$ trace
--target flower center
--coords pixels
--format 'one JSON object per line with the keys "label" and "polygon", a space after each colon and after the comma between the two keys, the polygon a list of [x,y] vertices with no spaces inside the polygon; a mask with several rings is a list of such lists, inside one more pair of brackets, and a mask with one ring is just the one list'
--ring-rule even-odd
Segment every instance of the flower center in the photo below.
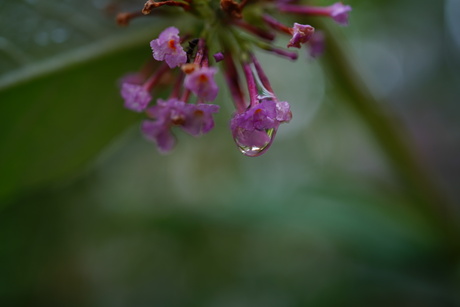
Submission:
{"label": "flower center", "polygon": [[203,83],[208,82],[209,79],[207,75],[203,74],[202,73],[199,77],[199,81]]}
{"label": "flower center", "polygon": [[180,125],[184,125],[185,121],[185,120],[183,116],[174,116],[171,118],[171,122],[175,125],[180,126]]}
{"label": "flower center", "polygon": [[176,50],[176,46],[175,41],[174,39],[170,39],[168,42],[168,47],[173,50]]}
{"label": "flower center", "polygon": [[204,115],[204,112],[201,110],[196,110],[195,109],[194,114],[196,117],[200,117]]}

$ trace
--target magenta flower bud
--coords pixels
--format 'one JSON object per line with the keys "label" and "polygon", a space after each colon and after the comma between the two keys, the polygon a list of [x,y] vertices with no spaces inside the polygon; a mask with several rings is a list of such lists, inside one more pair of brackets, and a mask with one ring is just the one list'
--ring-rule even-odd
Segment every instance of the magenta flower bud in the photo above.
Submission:
{"label": "magenta flower bud", "polygon": [[187,62],[187,55],[186,53],[180,44],[179,31],[176,27],[169,27],[160,34],[158,39],[152,40],[150,43],[153,53],[154,59],[160,61],[165,61],[171,69]]}
{"label": "magenta flower bud", "polygon": [[348,13],[352,10],[350,6],[348,5],[344,5],[343,3],[339,2],[328,7],[329,13],[331,18],[332,18],[339,24],[343,26],[347,26],[348,24]]}
{"label": "magenta flower bud", "polygon": [[292,37],[287,46],[289,49],[289,47],[293,47],[300,48],[301,46],[299,45],[306,43],[312,36],[314,32],[314,28],[312,26],[308,25],[304,25],[296,23],[294,23],[294,27],[292,29]]}
{"label": "magenta flower bud", "polygon": [[298,14],[310,16],[328,16],[335,20],[339,24],[343,26],[348,25],[348,13],[352,10],[351,7],[340,2],[334,4],[327,7],[321,7],[311,6],[292,4],[278,3],[277,7],[281,12]]}
{"label": "magenta flower bud", "polygon": [[141,112],[146,109],[148,105],[152,98],[149,92],[141,85],[132,84],[128,83],[123,83],[121,90],[121,95],[125,101],[124,105],[126,108],[136,112]]}
{"label": "magenta flower bud", "polygon": [[216,62],[219,62],[223,60],[224,58],[224,54],[223,56],[222,52],[217,52],[219,53],[215,53],[213,56]]}
{"label": "magenta flower bud", "polygon": [[200,98],[206,101],[213,101],[217,97],[218,91],[218,87],[214,79],[217,69],[212,67],[201,67],[196,69],[191,73],[186,75],[184,82],[185,87],[191,91]]}

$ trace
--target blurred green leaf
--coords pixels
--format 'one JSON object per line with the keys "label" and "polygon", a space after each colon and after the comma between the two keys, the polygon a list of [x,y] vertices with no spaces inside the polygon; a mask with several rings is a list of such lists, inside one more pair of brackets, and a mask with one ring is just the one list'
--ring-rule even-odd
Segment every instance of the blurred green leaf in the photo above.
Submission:
{"label": "blurred green leaf", "polygon": [[[4,73],[0,79],[0,201],[5,200],[24,189],[34,188],[69,176],[82,167],[137,118],[122,108],[122,101],[118,94],[117,80],[125,73],[136,70],[150,55],[148,40],[154,33],[138,27],[122,29],[116,27],[112,16],[109,21],[102,14],[89,4],[75,7],[77,1],[69,1],[65,4],[50,1],[30,2],[2,3],[2,9],[11,15],[1,19],[0,28],[12,30],[0,39],[0,68]],[[32,18],[28,21],[29,29],[22,24],[13,29],[11,20],[20,9]],[[23,32],[27,32],[29,49],[21,49],[24,42],[16,37]],[[13,57],[17,50],[25,50],[22,57]],[[66,20],[65,15],[74,8],[76,13]],[[84,25],[74,21],[86,19],[92,21]],[[30,28],[32,24],[37,28]]]}
{"label": "blurred green leaf", "polygon": [[[94,198],[94,193],[100,192],[99,180],[105,180],[96,173],[57,193],[42,192],[22,198],[20,202],[4,211],[0,218],[0,261],[8,265],[0,268],[0,296],[7,305],[13,303],[62,306],[112,306],[115,300],[121,306],[386,306],[454,306],[458,299],[455,291],[448,288],[451,264],[437,238],[405,208],[403,200],[393,195],[364,193],[360,188],[336,188],[326,182],[287,194],[284,203],[269,197],[248,200],[247,195],[255,195],[258,189],[243,179],[247,191],[243,194],[229,194],[213,202],[185,201],[173,194],[158,199],[155,194],[148,203],[152,209],[138,211],[134,200],[122,201],[126,210],[118,211],[109,197]],[[398,304],[400,299],[409,304]],[[388,203],[396,205],[389,209]],[[385,304],[378,303],[385,298]]]}
{"label": "blurred green leaf", "polygon": [[[97,153],[116,135],[132,122],[134,117],[122,109],[120,100],[117,96],[116,80],[128,66],[129,61],[122,60],[143,55],[143,50],[129,50],[93,60],[71,68],[65,68],[49,75],[37,77],[25,83],[2,90],[0,145],[1,149],[0,170],[1,182],[0,197],[24,187],[28,187],[58,179],[71,173],[79,168]],[[120,63],[117,67],[114,63]]]}

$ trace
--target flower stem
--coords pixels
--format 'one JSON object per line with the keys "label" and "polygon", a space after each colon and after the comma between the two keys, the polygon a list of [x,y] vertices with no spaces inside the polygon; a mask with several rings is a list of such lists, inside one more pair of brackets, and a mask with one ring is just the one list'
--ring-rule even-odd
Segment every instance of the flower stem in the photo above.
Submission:
{"label": "flower stem", "polygon": [[250,100],[250,106],[255,106],[258,102],[257,95],[258,97],[258,92],[253,74],[249,63],[243,63],[243,71],[246,78],[247,84]]}
{"label": "flower stem", "polygon": [[292,35],[292,33],[291,29],[287,26],[283,24],[277,20],[273,17],[267,14],[266,14],[262,16],[263,21],[268,24],[268,25],[274,29],[286,34],[291,35]]}
{"label": "flower stem", "polygon": [[238,113],[243,113],[247,107],[243,95],[240,85],[238,74],[231,51],[226,51],[224,55],[224,62],[225,68],[224,73],[228,86],[236,108]]}
{"label": "flower stem", "polygon": [[257,72],[258,77],[264,88],[264,90],[270,92],[272,96],[273,94],[273,90],[272,88],[269,80],[262,68],[262,67],[256,57],[252,54],[251,53],[251,58],[253,62],[255,68]]}
{"label": "flower stem", "polygon": [[164,62],[153,75],[145,82],[143,86],[147,91],[151,91],[160,81],[162,77],[165,73],[169,71],[169,67]]}
{"label": "flower stem", "polygon": [[285,13],[301,14],[306,15],[327,16],[331,15],[330,14],[330,8],[328,7],[319,7],[302,5],[282,4],[281,4],[277,6],[278,10]]}

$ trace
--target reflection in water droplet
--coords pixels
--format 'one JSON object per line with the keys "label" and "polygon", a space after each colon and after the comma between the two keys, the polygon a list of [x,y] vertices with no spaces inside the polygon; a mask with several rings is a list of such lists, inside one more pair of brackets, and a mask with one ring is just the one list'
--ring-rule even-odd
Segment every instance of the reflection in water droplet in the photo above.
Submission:
{"label": "reflection in water droplet", "polygon": [[[244,140],[245,136],[247,138],[246,134],[241,133],[241,134],[234,135],[234,140],[240,152],[249,157],[254,157],[262,155],[271,145],[273,141],[276,134],[276,129],[270,129],[263,131],[256,131],[260,134],[264,134],[266,141],[261,144],[254,145],[248,146],[248,139]],[[260,135],[256,138],[260,139]]]}
{"label": "reflection in water droplet", "polygon": [[58,29],[54,29],[51,33],[51,40],[56,43],[61,43],[65,42],[68,38],[68,31],[64,28],[56,28]]}
{"label": "reflection in water droplet", "polygon": [[47,32],[42,31],[42,32],[37,33],[34,37],[34,41],[35,41],[37,45],[44,46],[48,45],[49,41],[49,36]]}

